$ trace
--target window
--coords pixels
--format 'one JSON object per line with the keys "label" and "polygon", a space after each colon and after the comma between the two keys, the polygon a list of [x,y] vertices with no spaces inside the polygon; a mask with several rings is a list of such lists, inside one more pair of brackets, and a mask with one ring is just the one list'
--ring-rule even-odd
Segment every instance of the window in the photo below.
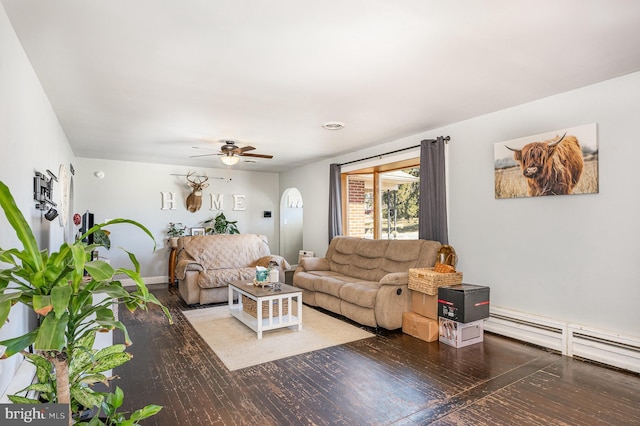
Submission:
{"label": "window", "polygon": [[345,229],[345,235],[373,239],[418,239],[419,174],[419,158],[343,173],[343,181],[344,195],[343,206]]}

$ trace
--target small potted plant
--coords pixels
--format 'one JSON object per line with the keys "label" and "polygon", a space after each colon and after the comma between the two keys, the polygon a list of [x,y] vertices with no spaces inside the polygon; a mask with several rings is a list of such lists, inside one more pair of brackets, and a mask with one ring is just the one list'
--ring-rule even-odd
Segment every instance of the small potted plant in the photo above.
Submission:
{"label": "small potted plant", "polygon": [[224,234],[239,234],[240,232],[237,227],[237,221],[229,221],[221,211],[215,218],[211,218],[203,222],[204,225],[207,225],[213,222],[213,227],[206,227],[206,233],[209,234],[213,233]]}
{"label": "small potted plant", "polygon": [[170,222],[168,227],[167,234],[171,247],[177,247],[177,242],[179,237],[183,236],[187,228],[180,223],[174,223]]}

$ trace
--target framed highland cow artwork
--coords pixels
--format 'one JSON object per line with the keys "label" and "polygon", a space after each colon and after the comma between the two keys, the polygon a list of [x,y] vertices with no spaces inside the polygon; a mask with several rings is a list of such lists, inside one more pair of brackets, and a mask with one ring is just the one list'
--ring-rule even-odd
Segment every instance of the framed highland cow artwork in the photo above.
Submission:
{"label": "framed highland cow artwork", "polygon": [[494,144],[494,159],[495,199],[557,195],[586,194],[599,193],[598,160],[597,123],[591,124],[558,130],[511,140]]}

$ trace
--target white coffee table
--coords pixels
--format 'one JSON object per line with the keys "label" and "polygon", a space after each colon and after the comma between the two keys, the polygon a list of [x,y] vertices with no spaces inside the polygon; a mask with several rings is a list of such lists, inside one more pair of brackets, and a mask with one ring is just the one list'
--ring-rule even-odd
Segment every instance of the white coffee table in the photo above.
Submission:
{"label": "white coffee table", "polygon": [[[263,331],[271,330],[280,328],[296,326],[299,332],[302,328],[302,290],[286,284],[280,284],[281,289],[277,291],[269,287],[262,287],[254,286],[252,282],[242,281],[236,281],[228,284],[229,294],[229,308],[232,315],[257,333],[257,338],[261,340]],[[242,294],[257,303],[256,316],[251,315],[243,309]],[[277,301],[279,308],[276,316],[273,312],[273,301]],[[288,312],[284,315],[282,307],[286,300],[288,307]],[[297,313],[293,314],[293,299],[296,299]],[[267,303],[268,311],[263,317],[263,303]]]}

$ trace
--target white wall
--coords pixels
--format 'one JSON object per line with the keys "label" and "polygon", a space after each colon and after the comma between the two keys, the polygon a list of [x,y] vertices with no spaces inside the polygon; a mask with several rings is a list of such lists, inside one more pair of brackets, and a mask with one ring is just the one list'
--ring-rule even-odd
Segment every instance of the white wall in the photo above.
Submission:
{"label": "white wall", "polygon": [[[131,267],[127,255],[117,247],[122,247],[134,253],[141,264],[141,272],[147,283],[166,282],[168,254],[165,243],[168,222],[180,222],[189,227],[201,226],[202,222],[217,215],[219,210],[211,210],[210,194],[223,194],[223,212],[228,220],[236,221],[241,233],[255,233],[267,235],[272,254],[279,254],[278,219],[279,215],[278,174],[215,169],[190,169],[180,166],[81,158],[76,161],[76,209],[80,214],[88,210],[95,214],[95,223],[102,223],[107,219],[124,218],[138,221],[152,232],[158,245],[157,251],[153,252],[153,242],[141,231],[129,225],[118,225],[111,228],[112,249],[107,253],[101,250],[114,267]],[[192,213],[186,209],[185,202],[190,192],[185,176],[175,176],[174,174],[186,175],[189,171],[208,176],[210,185],[203,192],[203,205],[199,211]],[[176,210],[162,210],[162,192],[176,192]],[[245,211],[233,210],[233,194],[245,196],[244,203]],[[99,170],[105,173],[104,179],[97,179],[93,173]],[[264,218],[263,213],[266,209],[272,212],[272,218]]]}
{"label": "white wall", "polygon": [[[450,178],[449,196],[450,243],[455,247],[460,259],[458,268],[464,272],[465,282],[491,286],[492,305],[640,337],[640,281],[635,270],[640,232],[640,197],[635,186],[640,180],[638,135],[640,131],[640,72],[490,114],[392,142],[370,149],[292,170],[281,175],[281,187],[298,186],[305,201],[304,216],[304,248],[323,255],[327,246],[327,223],[329,163],[361,158],[416,144],[423,139],[450,134],[448,173]],[[598,194],[500,200],[494,199],[493,144],[511,139],[594,122],[598,124],[600,190]]]}
{"label": "white wall", "polygon": [[[72,151],[47,98],[11,26],[4,9],[0,3],[0,158],[2,162],[0,169],[0,180],[9,187],[19,207],[30,224],[41,248],[58,248],[63,241],[64,233],[57,219],[50,223],[42,217],[41,211],[35,209],[35,203],[33,199],[33,179],[35,171],[45,172],[47,168],[57,175],[60,164],[68,164],[74,161]],[[4,325],[0,331],[0,340],[20,335],[28,331],[34,322],[22,305],[18,304],[12,310],[9,323]],[[2,212],[0,216],[0,248],[5,249],[13,247],[22,247]],[[6,387],[7,381],[11,378],[18,358],[13,357],[9,359],[0,361],[0,394]],[[59,186],[54,183],[54,201],[59,200]]]}

